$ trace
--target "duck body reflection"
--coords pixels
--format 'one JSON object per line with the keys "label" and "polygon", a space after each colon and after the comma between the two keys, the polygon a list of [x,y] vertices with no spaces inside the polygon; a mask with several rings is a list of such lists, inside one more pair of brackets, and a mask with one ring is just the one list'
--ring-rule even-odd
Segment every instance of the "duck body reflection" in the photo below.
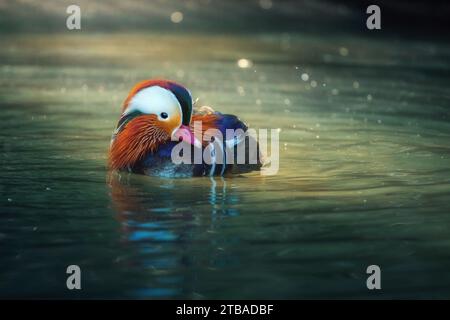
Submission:
{"label": "duck body reflection", "polygon": [[[230,264],[235,265],[239,264],[239,259],[223,248],[228,243],[238,244],[239,239],[232,236],[224,236],[219,231],[223,220],[232,218],[240,214],[238,207],[240,197],[224,178],[216,178],[192,180],[148,177],[127,173],[112,172],[109,177],[110,195],[122,236],[122,245],[130,251],[130,256],[120,262],[127,268],[133,268],[148,275],[148,281],[141,284],[141,288],[135,288],[129,295],[138,298],[150,298],[203,297],[196,287],[198,275],[196,270],[213,270]],[[193,180],[201,182],[192,184]]]}

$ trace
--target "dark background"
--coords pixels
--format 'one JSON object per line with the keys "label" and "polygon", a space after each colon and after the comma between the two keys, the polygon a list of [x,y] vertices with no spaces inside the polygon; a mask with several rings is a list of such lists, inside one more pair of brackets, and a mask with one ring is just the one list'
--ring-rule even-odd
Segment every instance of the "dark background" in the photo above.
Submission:
{"label": "dark background", "polygon": [[[381,7],[382,30],[370,33],[370,37],[406,37],[426,39],[439,39],[446,41],[450,28],[450,2],[445,0],[431,1],[384,0],[380,1],[359,0],[343,1],[319,0],[273,0],[270,9],[264,9],[259,0],[229,0],[225,1],[213,0],[189,0],[185,1],[165,0],[144,1],[140,0],[111,1],[65,0],[20,1],[4,0],[0,3],[0,33],[21,32],[56,32],[65,31],[66,7],[72,4],[80,5],[82,12],[82,30],[98,32],[143,31],[180,32],[211,32],[215,33],[256,32],[295,32],[332,34],[347,33],[367,35],[365,23],[367,17],[366,8],[373,3]],[[183,12],[183,23],[175,24],[170,21],[170,14],[175,11]]]}

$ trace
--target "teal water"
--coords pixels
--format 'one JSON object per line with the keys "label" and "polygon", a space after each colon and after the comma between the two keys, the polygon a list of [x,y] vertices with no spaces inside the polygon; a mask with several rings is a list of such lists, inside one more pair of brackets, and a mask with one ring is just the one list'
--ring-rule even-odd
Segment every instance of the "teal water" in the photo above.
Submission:
{"label": "teal water", "polygon": [[[182,35],[117,34],[2,36],[0,54],[0,131],[2,172],[0,176],[0,297],[34,298],[448,298],[450,294],[450,202],[450,132],[449,45],[420,42],[297,35],[226,36],[194,34]],[[106,159],[109,141],[128,90],[140,79],[163,77],[184,83],[201,102],[223,112],[237,114],[254,128],[280,129],[280,170],[276,176],[247,175],[230,178],[169,179],[107,172]],[[82,291],[66,290],[66,268],[75,263],[82,269]],[[382,273],[382,290],[377,292],[366,290],[367,265],[380,265]],[[238,59],[251,59],[250,68],[238,68]]]}

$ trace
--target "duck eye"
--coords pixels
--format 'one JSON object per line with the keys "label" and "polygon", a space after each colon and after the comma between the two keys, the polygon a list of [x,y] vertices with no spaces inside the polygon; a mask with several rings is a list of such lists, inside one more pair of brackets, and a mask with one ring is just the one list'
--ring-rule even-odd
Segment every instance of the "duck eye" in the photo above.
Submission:
{"label": "duck eye", "polygon": [[167,119],[168,118],[168,114],[166,112],[162,112],[160,115],[161,118],[163,119]]}

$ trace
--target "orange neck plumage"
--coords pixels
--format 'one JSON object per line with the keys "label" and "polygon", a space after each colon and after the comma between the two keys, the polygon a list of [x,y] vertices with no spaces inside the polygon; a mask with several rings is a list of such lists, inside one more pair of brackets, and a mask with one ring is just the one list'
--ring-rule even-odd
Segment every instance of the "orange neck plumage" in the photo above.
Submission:
{"label": "orange neck plumage", "polygon": [[116,136],[111,145],[109,156],[109,165],[111,169],[116,170],[123,169],[132,166],[150,152],[155,152],[159,145],[164,142],[170,140],[170,137],[164,129],[157,126],[156,115],[144,115],[136,118],[129,122]]}
{"label": "orange neck plumage", "polygon": [[[190,126],[194,134],[202,143],[205,147],[209,143],[211,138],[208,132],[211,129],[216,129],[218,116],[215,114],[193,114]],[[195,122],[200,122],[201,124],[201,130],[200,132],[196,126],[195,127]]]}
{"label": "orange neck plumage", "polygon": [[[167,132],[167,128],[161,127],[156,115],[142,115],[132,120],[125,125],[123,129],[118,132],[112,143],[109,153],[109,167],[113,170],[125,169],[134,165],[145,157],[149,153],[155,152],[160,144],[170,140],[170,136]],[[191,130],[194,131],[193,123],[199,120],[202,124],[202,128],[201,132],[193,132],[205,146],[209,141],[206,132],[209,129],[216,127],[217,115],[213,114],[202,115],[198,114],[192,116]]]}

